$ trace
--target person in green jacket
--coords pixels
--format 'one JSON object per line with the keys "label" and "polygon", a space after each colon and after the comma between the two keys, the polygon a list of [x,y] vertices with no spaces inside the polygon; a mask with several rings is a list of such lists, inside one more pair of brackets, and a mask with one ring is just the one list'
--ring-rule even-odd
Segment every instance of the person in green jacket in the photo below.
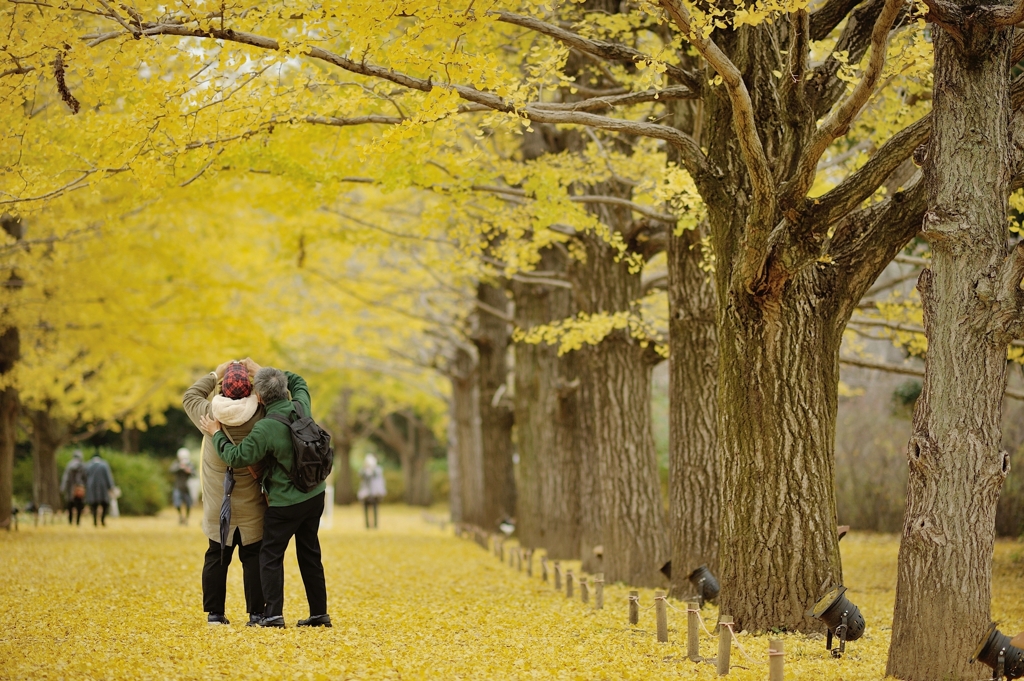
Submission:
{"label": "person in green jacket", "polygon": [[[201,427],[213,437],[214,450],[226,464],[237,468],[256,464],[269,455],[263,481],[269,504],[264,519],[263,542],[260,553],[260,573],[266,604],[264,617],[250,624],[265,627],[284,627],[283,608],[284,554],[290,539],[295,536],[297,558],[308,602],[310,617],[299,621],[298,626],[332,626],[327,610],[327,595],[318,534],[320,520],[324,507],[326,482],[307,492],[298,491],[289,476],[294,459],[290,430],[285,424],[268,417],[258,421],[245,439],[235,446],[221,431],[218,421],[204,416],[201,420]],[[287,417],[295,410],[291,400],[299,401],[307,414],[311,413],[310,395],[305,380],[298,375],[269,367],[257,369],[253,382],[253,391],[266,409],[266,417],[277,414]]]}

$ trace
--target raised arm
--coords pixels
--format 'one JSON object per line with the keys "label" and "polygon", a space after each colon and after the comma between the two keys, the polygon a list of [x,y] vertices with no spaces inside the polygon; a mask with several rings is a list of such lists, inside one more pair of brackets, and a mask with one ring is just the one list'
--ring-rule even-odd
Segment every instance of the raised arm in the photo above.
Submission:
{"label": "raised arm", "polygon": [[287,378],[288,387],[292,400],[300,402],[306,410],[307,415],[311,415],[311,399],[307,384],[301,376],[290,372],[284,371]]}

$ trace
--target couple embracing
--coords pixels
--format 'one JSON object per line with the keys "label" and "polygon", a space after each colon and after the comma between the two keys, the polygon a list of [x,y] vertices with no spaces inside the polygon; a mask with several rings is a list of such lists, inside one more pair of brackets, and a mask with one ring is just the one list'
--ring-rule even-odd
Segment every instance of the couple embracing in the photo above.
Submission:
{"label": "couple embracing", "polygon": [[[225,614],[227,569],[236,545],[243,568],[244,591],[250,626],[283,628],[284,553],[294,535],[298,562],[311,616],[298,622],[298,626],[331,627],[318,533],[320,518],[324,510],[325,481],[296,478],[292,422],[310,416],[311,402],[306,380],[293,373],[259,365],[248,359],[226,362],[196,382],[184,395],[183,407],[194,424],[207,435],[202,447],[202,478],[204,505],[203,529],[209,540],[202,573],[204,607],[210,624],[228,624]],[[221,507],[226,491],[229,498],[230,517],[222,524]]]}

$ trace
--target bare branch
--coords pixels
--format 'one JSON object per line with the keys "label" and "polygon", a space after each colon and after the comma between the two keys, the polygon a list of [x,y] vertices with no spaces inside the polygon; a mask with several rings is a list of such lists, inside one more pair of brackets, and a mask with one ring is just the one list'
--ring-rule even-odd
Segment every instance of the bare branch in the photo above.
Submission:
{"label": "bare branch", "polygon": [[889,138],[875,154],[859,169],[851,174],[836,187],[813,201],[808,213],[811,220],[819,230],[824,226],[832,223],[861,204],[875,192],[883,183],[906,159],[911,157],[915,149],[928,140],[931,129],[931,116],[928,114]]}
{"label": "bare branch", "polygon": [[[561,111],[529,105],[519,110],[510,102],[496,94],[482,91],[469,86],[456,84],[436,84],[430,79],[419,78],[366,62],[357,62],[318,47],[311,47],[304,53],[309,57],[329,63],[350,72],[394,83],[413,90],[428,92],[437,87],[453,90],[463,99],[496,111],[519,115],[536,122],[587,126],[610,131],[665,140],[677,148],[688,170],[696,179],[710,172],[706,158],[699,146],[691,137],[669,126],[609,117],[578,111]],[[146,23],[140,34],[144,37],[166,35],[215,39],[247,45],[271,51],[279,51],[280,47],[276,40],[255,34],[227,29],[203,29],[169,23],[151,24]],[[89,44],[97,44],[97,39]]]}
{"label": "bare branch", "polygon": [[824,40],[847,16],[850,12],[861,0],[828,0],[822,6],[810,15],[810,37],[812,41]]}
{"label": "bare branch", "polygon": [[[571,202],[580,203],[614,205],[628,208],[640,214],[655,220],[675,225],[679,218],[669,214],[661,213],[650,207],[641,205],[627,199],[602,195],[579,195],[568,197]],[[485,185],[472,185],[471,190],[487,192],[523,198],[527,198],[528,194],[524,190],[515,188]]]}
{"label": "bare branch", "polygon": [[[921,378],[925,377],[925,371],[911,367],[897,365],[856,358],[844,357],[839,357],[839,363],[842,364],[891,373],[913,376]],[[1024,400],[1024,392],[1022,392],[1010,389],[1006,389],[1004,393],[1006,397],[1019,400]]]}
{"label": "bare branch", "polygon": [[871,36],[870,58],[861,78],[848,97],[834,109],[818,129],[805,149],[798,164],[795,176],[787,190],[787,194],[793,199],[805,196],[814,178],[818,162],[831,143],[840,136],[846,134],[851,123],[869,99],[882,73],[891,26],[902,9],[906,0],[886,0],[883,10],[876,21]]}
{"label": "bare branch", "polygon": [[96,172],[96,170],[89,170],[70,182],[58,188],[44,194],[35,197],[19,198],[0,200],[0,205],[29,202],[43,200],[57,196],[86,186],[85,184],[80,184],[87,178]]}
{"label": "bare branch", "polygon": [[[500,21],[532,30],[552,37],[580,51],[609,61],[633,64],[640,62],[654,62],[658,60],[635,49],[618,43],[589,39],[560,27],[535,18],[502,11],[490,13],[497,16]],[[695,92],[701,91],[699,77],[676,65],[665,63],[666,74]]]}
{"label": "bare branch", "polygon": [[510,323],[514,323],[513,317],[505,312],[502,311],[479,300],[475,300],[474,303],[478,309],[506,322]]}

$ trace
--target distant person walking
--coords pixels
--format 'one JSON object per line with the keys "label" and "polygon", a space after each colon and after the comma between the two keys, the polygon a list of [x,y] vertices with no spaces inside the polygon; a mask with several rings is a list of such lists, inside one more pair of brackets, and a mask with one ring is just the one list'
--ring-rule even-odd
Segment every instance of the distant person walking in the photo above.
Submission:
{"label": "distant person walking", "polygon": [[72,458],[64,470],[61,481],[61,491],[64,496],[68,513],[69,524],[80,525],[81,514],[84,509],[87,480],[82,450],[76,449],[73,453]]}
{"label": "distant person walking", "polygon": [[257,369],[252,390],[267,410],[267,417],[256,424],[249,435],[237,446],[222,431],[218,421],[204,417],[201,421],[203,430],[212,436],[218,456],[231,466],[252,465],[267,458],[267,472],[262,480],[270,503],[264,518],[264,538],[260,555],[261,577],[267,603],[265,615],[255,626],[284,628],[284,555],[291,538],[295,538],[296,554],[311,616],[298,622],[298,626],[332,627],[327,608],[327,595],[318,532],[324,505],[326,484],[322,481],[307,492],[301,492],[289,475],[295,460],[290,427],[274,418],[290,419],[295,410],[294,401],[299,403],[306,416],[311,414],[310,394],[305,380],[298,375],[269,367]]}
{"label": "distant person walking", "polygon": [[[243,572],[243,587],[250,623],[255,623],[264,616],[265,604],[260,573],[260,552],[264,531],[263,521],[267,506],[258,480],[262,473],[255,466],[234,472],[214,451],[212,437],[205,437],[201,455],[203,513],[202,528],[209,541],[202,572],[203,606],[209,625],[226,625],[225,608],[228,570],[236,545]],[[233,442],[241,442],[257,422],[265,416],[265,410],[252,392],[251,376],[257,367],[251,359],[243,362],[225,362],[193,384],[183,396],[183,408],[192,421],[202,431],[201,419],[212,415],[220,420],[224,433]],[[222,552],[220,542],[220,512],[224,498],[224,483],[227,475],[233,475],[235,482],[230,499],[231,518],[227,528],[228,543]]]}
{"label": "distant person walking", "polygon": [[364,503],[364,516],[366,529],[371,529],[369,513],[371,506],[373,510],[373,529],[378,528],[378,504],[386,495],[386,486],[382,468],[373,454],[366,454],[360,473],[361,484],[356,497]]}
{"label": "distant person walking", "polygon": [[169,470],[174,474],[174,485],[172,493],[172,502],[178,512],[180,525],[187,526],[193,501],[189,487],[189,481],[195,474],[191,462],[191,456],[188,448],[180,448],[177,452],[177,458]]}
{"label": "distant person walking", "polygon": [[108,510],[110,506],[110,493],[114,486],[114,482],[110,466],[101,456],[98,449],[86,467],[86,481],[85,504],[91,508],[94,526],[98,525],[97,521],[104,526]]}

